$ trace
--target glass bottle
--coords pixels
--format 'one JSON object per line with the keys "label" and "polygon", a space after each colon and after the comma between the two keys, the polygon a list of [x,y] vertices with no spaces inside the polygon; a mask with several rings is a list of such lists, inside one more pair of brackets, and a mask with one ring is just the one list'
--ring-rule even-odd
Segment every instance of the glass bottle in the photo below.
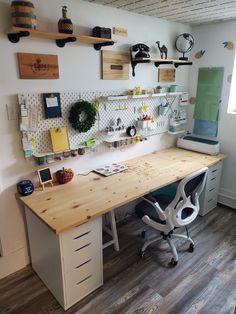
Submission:
{"label": "glass bottle", "polygon": [[73,33],[73,25],[71,19],[70,20],[67,16],[67,6],[62,6],[62,17],[58,22],[58,30],[60,33],[64,33],[71,34]]}

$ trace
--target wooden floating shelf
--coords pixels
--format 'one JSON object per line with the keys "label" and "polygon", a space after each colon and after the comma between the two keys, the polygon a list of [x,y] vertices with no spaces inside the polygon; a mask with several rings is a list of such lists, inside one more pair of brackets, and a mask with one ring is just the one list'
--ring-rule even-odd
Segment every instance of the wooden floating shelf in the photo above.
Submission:
{"label": "wooden floating shelf", "polygon": [[185,65],[192,65],[192,62],[188,60],[170,59],[151,58],[136,58],[131,61],[139,63],[146,62],[153,62],[159,64],[159,65],[164,64],[168,64]]}
{"label": "wooden floating shelf", "polygon": [[8,38],[12,43],[16,43],[19,42],[20,38],[23,37],[42,38],[51,40],[55,40],[57,45],[60,47],[64,47],[66,43],[71,42],[75,42],[89,44],[93,44],[96,50],[100,50],[102,46],[114,45],[115,41],[111,39],[101,38],[90,36],[71,34],[60,33],[54,32],[47,32],[36,30],[24,28],[17,27],[13,27],[9,30],[8,34]]}
{"label": "wooden floating shelf", "polygon": [[188,65],[192,65],[192,62],[188,60],[170,59],[151,58],[133,58],[135,59],[131,59],[131,63],[133,72],[133,76],[135,76],[135,68],[137,64],[142,63],[148,63],[152,62],[154,63],[156,67],[158,67],[163,64],[171,64],[175,66],[177,69],[179,66]]}

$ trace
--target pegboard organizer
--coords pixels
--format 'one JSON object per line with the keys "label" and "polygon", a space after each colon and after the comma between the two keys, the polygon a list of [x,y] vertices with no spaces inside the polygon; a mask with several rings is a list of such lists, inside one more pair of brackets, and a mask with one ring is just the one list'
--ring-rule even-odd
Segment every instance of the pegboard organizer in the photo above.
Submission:
{"label": "pegboard organizer", "polygon": [[[19,104],[26,103],[32,106],[37,106],[38,110],[38,127],[36,132],[27,132],[35,139],[36,145],[33,153],[48,153],[52,152],[52,146],[49,132],[50,128],[54,128],[67,127],[70,149],[75,149],[83,146],[85,141],[91,138],[96,138],[98,144],[110,139],[105,131],[107,126],[111,125],[112,122],[115,123],[119,117],[126,128],[131,125],[135,125],[136,121],[141,114],[140,109],[145,102],[148,107],[148,114],[154,116],[155,120],[155,128],[151,130],[145,129],[138,129],[138,135],[143,136],[151,136],[157,134],[163,133],[168,131],[169,119],[169,114],[158,115],[158,105],[166,103],[166,95],[161,95],[158,97],[145,97],[145,99],[136,97],[130,97],[124,99],[114,96],[124,94],[124,91],[115,91],[87,91],[65,92],[60,93],[61,103],[62,117],[58,118],[48,119],[44,119],[44,110],[42,94],[37,93],[31,94],[32,93],[19,94],[18,97]],[[80,99],[83,99],[89,102],[93,102],[96,98],[100,101],[99,111],[95,125],[86,133],[79,133],[71,127],[68,119],[69,111],[72,105]],[[178,107],[181,93],[180,93],[167,96],[174,100],[172,106],[173,108]]]}

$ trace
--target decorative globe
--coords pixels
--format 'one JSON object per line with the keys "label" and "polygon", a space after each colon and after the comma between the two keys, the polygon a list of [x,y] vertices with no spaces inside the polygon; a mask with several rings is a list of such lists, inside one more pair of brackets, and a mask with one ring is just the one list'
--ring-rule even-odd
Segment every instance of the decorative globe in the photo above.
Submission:
{"label": "decorative globe", "polygon": [[185,53],[189,52],[193,47],[194,45],[194,40],[192,35],[188,33],[184,33],[180,35],[176,38],[175,46],[177,50],[178,51],[182,53],[183,53],[183,57],[179,58],[181,60],[189,60],[187,59],[189,58],[185,57]]}

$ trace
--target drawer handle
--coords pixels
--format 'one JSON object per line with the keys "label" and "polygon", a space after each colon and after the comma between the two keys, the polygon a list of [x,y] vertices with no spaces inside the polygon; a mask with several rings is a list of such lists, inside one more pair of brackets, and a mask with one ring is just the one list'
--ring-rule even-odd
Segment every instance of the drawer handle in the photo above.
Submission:
{"label": "drawer handle", "polygon": [[91,242],[75,250],[75,252],[76,252],[84,248],[89,246],[90,244],[91,246]]}
{"label": "drawer handle", "polygon": [[82,280],[75,284],[78,285],[82,283],[92,277],[92,275],[90,275],[88,276]]}
{"label": "drawer handle", "polygon": [[77,269],[85,265],[91,261],[93,260],[91,259],[89,259],[89,260],[75,267],[75,269]]}
{"label": "drawer handle", "polygon": [[80,235],[75,237],[74,240],[78,239],[90,233],[91,231],[92,230],[89,231],[84,233]]}
{"label": "drawer handle", "polygon": [[208,191],[211,192],[216,189],[214,188],[213,188]]}
{"label": "drawer handle", "polygon": [[213,170],[211,172],[213,173],[217,171],[217,169]]}
{"label": "drawer handle", "polygon": [[216,179],[217,178],[215,177],[210,180],[212,181]]}
{"label": "drawer handle", "polygon": [[212,199],[211,199],[207,201],[209,202],[208,203],[214,200]]}

